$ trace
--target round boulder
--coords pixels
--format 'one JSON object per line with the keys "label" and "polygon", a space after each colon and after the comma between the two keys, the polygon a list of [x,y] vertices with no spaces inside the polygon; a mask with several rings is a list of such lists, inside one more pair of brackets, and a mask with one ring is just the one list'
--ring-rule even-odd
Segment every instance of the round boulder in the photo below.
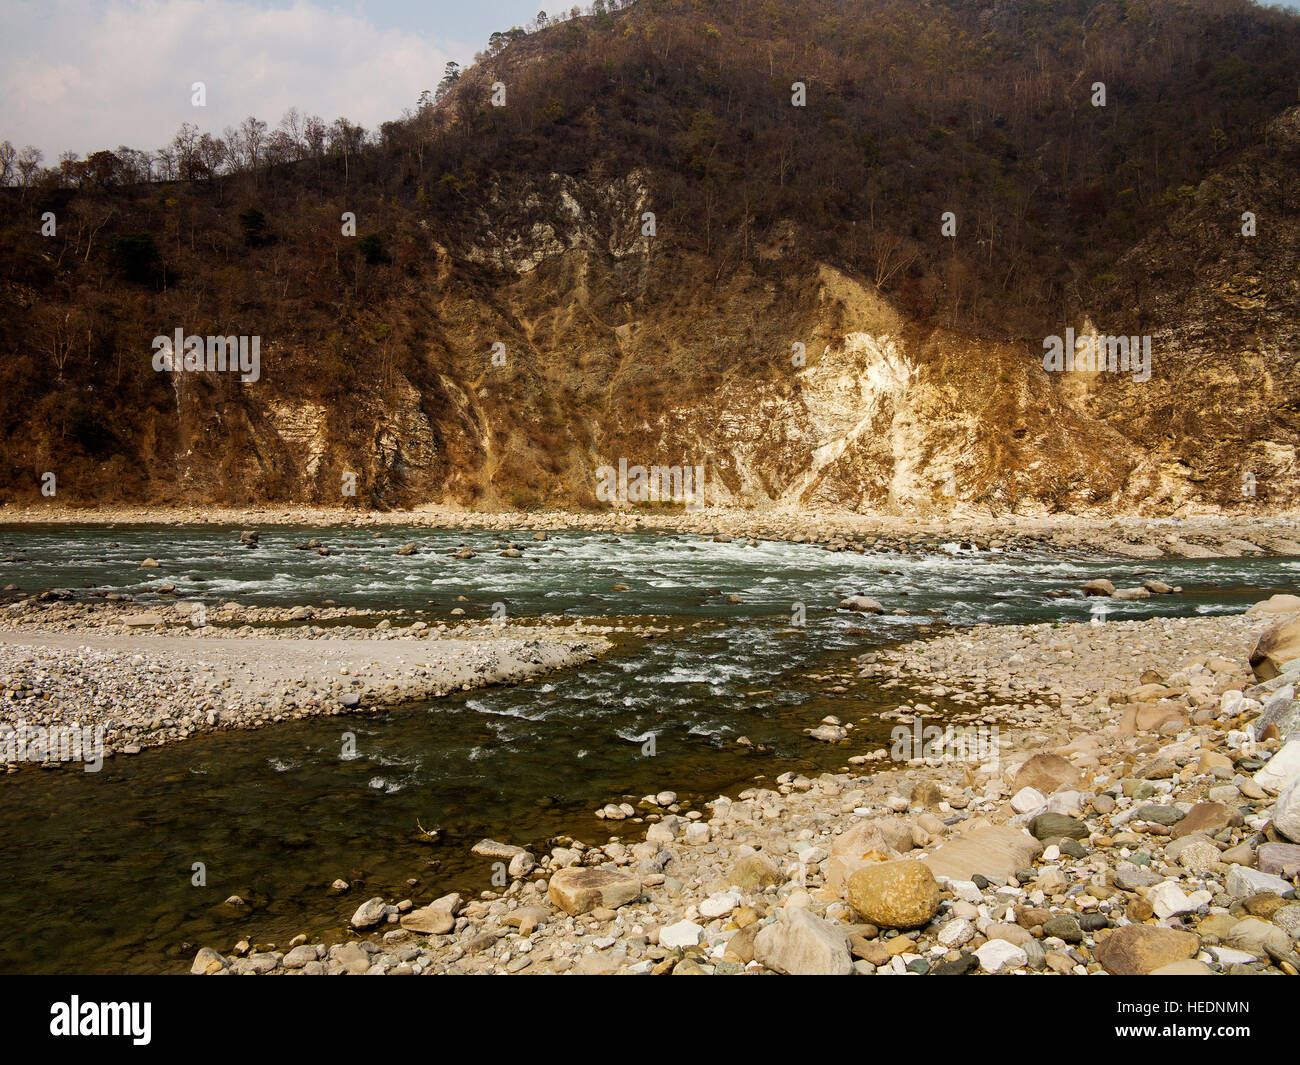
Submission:
{"label": "round boulder", "polygon": [[940,889],[930,869],[922,862],[910,858],[871,865],[857,870],[849,878],[848,901],[855,912],[865,921],[883,928],[908,929],[922,927],[934,917],[940,907]]}

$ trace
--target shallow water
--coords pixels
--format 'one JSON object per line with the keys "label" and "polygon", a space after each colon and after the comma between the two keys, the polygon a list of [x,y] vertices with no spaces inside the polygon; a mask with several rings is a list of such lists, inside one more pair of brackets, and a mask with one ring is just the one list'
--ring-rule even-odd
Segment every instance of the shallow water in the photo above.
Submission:
{"label": "shallow water", "polygon": [[[698,801],[792,769],[838,768],[849,755],[880,746],[890,730],[881,723],[864,724],[849,744],[830,748],[802,734],[829,712],[853,722],[900,701],[868,679],[833,694],[808,674],[844,670],[851,655],[927,630],[926,608],[941,608],[952,625],[1088,619],[1096,604],[1047,595],[1099,575],[1132,584],[1134,570],[1151,570],[1185,594],[1107,605],[1109,618],[1234,612],[1274,591],[1294,591],[1300,560],[1091,561],[959,551],[924,556],[836,553],[795,544],[716,544],[686,535],[555,534],[543,544],[518,533],[525,558],[501,559],[495,533],[469,531],[314,529],[269,528],[257,549],[241,548],[234,528],[68,527],[0,528],[0,583],[31,589],[92,585],[150,600],[144,587],[173,580],[182,598],[275,605],[322,603],[404,609],[434,622],[460,604],[470,617],[488,617],[499,601],[511,616],[665,616],[688,630],[647,640],[627,637],[603,660],[514,687],[481,690],[391,711],[290,723],[253,731],[215,734],[107,762],[102,772],[26,769],[0,781],[0,972],[185,970],[199,945],[227,951],[241,935],[282,946],[297,932],[329,934],[368,896],[426,900],[446,891],[490,888],[491,864],[467,853],[481,836],[537,847],[562,833],[594,843],[639,829],[595,820],[594,808],[667,788]],[[835,603],[849,593],[867,594],[917,616],[862,618],[835,612]],[[333,549],[327,558],[291,546],[314,536]],[[338,877],[363,882],[342,900],[327,891]],[[422,842],[416,823],[443,830],[437,845]],[[446,557],[463,543],[480,552],[472,561]],[[228,913],[221,902],[236,893],[251,905]],[[206,865],[206,887],[190,885],[195,862]],[[741,734],[772,750],[764,754],[735,744]],[[344,732],[355,733],[357,756],[344,757]],[[423,546],[412,558],[394,554],[409,539]],[[138,569],[150,554],[161,568]],[[801,603],[807,624],[792,624]],[[653,734],[654,757],[641,753]]]}

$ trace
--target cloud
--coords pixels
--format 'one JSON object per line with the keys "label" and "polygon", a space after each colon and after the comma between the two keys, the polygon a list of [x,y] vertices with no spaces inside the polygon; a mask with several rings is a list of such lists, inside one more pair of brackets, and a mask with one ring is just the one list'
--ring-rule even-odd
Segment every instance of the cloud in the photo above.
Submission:
{"label": "cloud", "polygon": [[[5,19],[8,31],[0,48],[0,139],[41,147],[50,163],[65,149],[82,154],[123,144],[149,150],[168,142],[183,121],[215,134],[252,113],[274,125],[290,106],[331,120],[340,115],[372,128],[414,106],[421,90],[435,87],[452,46],[408,30],[378,27],[361,13],[300,1],[267,6],[238,0],[9,0]],[[191,85],[198,80],[206,84],[207,107],[191,105]]]}

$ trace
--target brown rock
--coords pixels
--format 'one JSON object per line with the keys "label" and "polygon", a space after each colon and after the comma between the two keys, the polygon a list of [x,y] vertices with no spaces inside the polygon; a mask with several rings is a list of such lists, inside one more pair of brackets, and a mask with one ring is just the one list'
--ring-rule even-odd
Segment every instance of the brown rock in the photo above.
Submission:
{"label": "brown rock", "polygon": [[932,872],[924,863],[910,859],[875,864],[857,871],[849,878],[848,899],[851,907],[864,919],[882,928],[907,929],[921,927],[930,921],[938,911],[940,903],[940,890]]}
{"label": "brown rock", "polygon": [[1022,829],[993,825],[986,822],[974,822],[970,829],[940,846],[923,860],[935,876],[945,876],[952,879],[969,880],[977,873],[999,882],[1006,882],[1020,869],[1032,866],[1035,858],[1043,851],[1044,845]]}
{"label": "brown rock", "polygon": [[1260,638],[1250,656],[1250,664],[1258,681],[1270,680],[1280,675],[1280,666],[1291,659],[1300,658],[1300,618],[1292,618],[1269,629]]}
{"label": "brown rock", "polygon": [[1105,970],[1113,975],[1146,975],[1166,965],[1193,958],[1200,949],[1200,938],[1196,934],[1158,926],[1133,924],[1115,930],[1096,947],[1094,955]]}
{"label": "brown rock", "polygon": [[859,870],[871,864],[893,860],[899,856],[897,851],[890,845],[880,827],[875,822],[865,822],[854,825],[832,841],[830,858],[826,866],[826,887],[838,897],[845,897],[850,877]]}
{"label": "brown rock", "polygon": [[1138,731],[1158,731],[1167,723],[1185,724],[1185,716],[1178,704],[1163,700],[1152,704],[1140,706],[1135,711],[1135,726]]}
{"label": "brown rock", "polygon": [[638,898],[641,893],[641,883],[634,877],[618,869],[573,867],[559,870],[550,879],[548,896],[554,905],[571,915],[583,914],[599,906],[615,909]]}
{"label": "brown rock", "polygon": [[744,964],[751,962],[754,956],[754,940],[763,926],[757,922],[751,922],[743,927],[728,940],[724,953],[724,958]]}
{"label": "brown rock", "polygon": [[1264,892],[1246,898],[1243,902],[1243,907],[1250,915],[1268,920],[1280,909],[1287,905],[1286,900],[1271,892]]}
{"label": "brown rock", "polygon": [[890,961],[890,955],[884,943],[876,939],[867,939],[861,936],[851,936],[849,942],[850,950],[853,956],[877,966],[885,965]]}
{"label": "brown rock", "polygon": [[449,910],[431,905],[403,915],[400,919],[401,927],[410,931],[422,934],[446,934],[452,931],[455,926],[455,918]]}
{"label": "brown rock", "polygon": [[1175,840],[1195,833],[1211,835],[1227,827],[1236,827],[1243,824],[1243,817],[1238,811],[1221,803],[1208,802],[1195,804],[1182,820],[1172,827],[1171,835]]}
{"label": "brown rock", "polygon": [[1082,783],[1083,775],[1073,764],[1063,757],[1053,754],[1041,753],[1031,757],[1020,769],[1015,776],[1011,789],[1013,794],[1029,786],[1048,796],[1063,788],[1073,788]]}

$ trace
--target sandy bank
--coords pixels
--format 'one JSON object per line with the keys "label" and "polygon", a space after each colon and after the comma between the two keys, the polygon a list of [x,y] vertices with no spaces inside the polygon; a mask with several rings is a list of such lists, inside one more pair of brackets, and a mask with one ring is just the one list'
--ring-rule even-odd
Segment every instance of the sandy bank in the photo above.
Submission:
{"label": "sandy bank", "polygon": [[487,685],[511,683],[588,661],[613,646],[604,636],[523,628],[481,626],[462,636],[432,633],[421,639],[321,638],[109,635],[0,631],[0,725],[35,727],[104,726],[106,750],[127,753],[216,729],[255,727],[273,722],[384,707]]}

